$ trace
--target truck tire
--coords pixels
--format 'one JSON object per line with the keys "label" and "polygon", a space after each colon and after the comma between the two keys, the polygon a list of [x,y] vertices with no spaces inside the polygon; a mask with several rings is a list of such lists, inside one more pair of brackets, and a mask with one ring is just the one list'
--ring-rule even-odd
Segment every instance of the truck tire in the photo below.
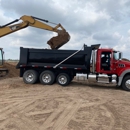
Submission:
{"label": "truck tire", "polygon": [[70,79],[71,82],[74,78],[74,76],[71,76]]}
{"label": "truck tire", "polygon": [[122,88],[127,91],[130,91],[130,76],[126,76],[123,80],[122,84]]}
{"label": "truck tire", "polygon": [[34,70],[28,70],[24,72],[23,77],[23,81],[28,84],[33,84],[37,82],[38,78],[38,72]]}
{"label": "truck tire", "polygon": [[40,82],[45,85],[52,85],[54,83],[55,79],[55,75],[52,71],[46,70],[42,72],[40,76]]}
{"label": "truck tire", "polygon": [[57,82],[59,85],[66,86],[70,83],[71,80],[69,75],[66,73],[60,73],[57,77]]}

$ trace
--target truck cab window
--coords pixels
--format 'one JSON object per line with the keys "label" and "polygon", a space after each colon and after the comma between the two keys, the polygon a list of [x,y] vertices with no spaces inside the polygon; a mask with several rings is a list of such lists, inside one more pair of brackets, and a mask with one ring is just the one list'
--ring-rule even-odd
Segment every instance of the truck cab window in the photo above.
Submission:
{"label": "truck cab window", "polygon": [[116,52],[116,50],[113,54],[113,58],[116,60],[119,60],[119,52]]}
{"label": "truck cab window", "polygon": [[111,53],[109,52],[103,52],[101,55],[101,69],[106,70],[110,70],[110,65]]}

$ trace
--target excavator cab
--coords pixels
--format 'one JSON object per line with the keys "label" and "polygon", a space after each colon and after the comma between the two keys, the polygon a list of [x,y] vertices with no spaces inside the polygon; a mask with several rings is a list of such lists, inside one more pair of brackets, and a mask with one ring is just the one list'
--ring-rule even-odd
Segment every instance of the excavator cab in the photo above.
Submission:
{"label": "excavator cab", "polygon": [[8,74],[8,69],[3,67],[3,61],[4,63],[3,57],[4,53],[1,47],[0,49],[0,77],[2,77]]}

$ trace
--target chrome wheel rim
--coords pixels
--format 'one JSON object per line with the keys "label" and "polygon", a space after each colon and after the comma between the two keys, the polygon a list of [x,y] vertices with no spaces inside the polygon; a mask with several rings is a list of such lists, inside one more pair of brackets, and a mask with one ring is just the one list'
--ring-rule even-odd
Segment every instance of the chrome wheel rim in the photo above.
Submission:
{"label": "chrome wheel rim", "polygon": [[51,76],[48,74],[44,74],[42,77],[43,82],[45,83],[49,83],[51,80]]}
{"label": "chrome wheel rim", "polygon": [[67,80],[66,76],[62,75],[60,76],[59,77],[59,82],[60,84],[64,84],[68,81]]}
{"label": "chrome wheel rim", "polygon": [[128,89],[130,89],[130,79],[128,80],[127,80],[125,84]]}
{"label": "chrome wheel rim", "polygon": [[26,81],[30,82],[33,81],[34,77],[33,73],[28,73],[26,79]]}

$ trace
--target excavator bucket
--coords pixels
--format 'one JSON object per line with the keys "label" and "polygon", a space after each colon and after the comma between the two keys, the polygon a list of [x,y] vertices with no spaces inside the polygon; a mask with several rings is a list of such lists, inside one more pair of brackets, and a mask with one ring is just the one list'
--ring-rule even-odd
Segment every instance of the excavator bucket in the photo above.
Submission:
{"label": "excavator bucket", "polygon": [[65,44],[70,40],[70,36],[69,33],[64,30],[59,30],[58,32],[58,36],[53,37],[46,43],[50,45],[51,49],[57,49],[64,45]]}

